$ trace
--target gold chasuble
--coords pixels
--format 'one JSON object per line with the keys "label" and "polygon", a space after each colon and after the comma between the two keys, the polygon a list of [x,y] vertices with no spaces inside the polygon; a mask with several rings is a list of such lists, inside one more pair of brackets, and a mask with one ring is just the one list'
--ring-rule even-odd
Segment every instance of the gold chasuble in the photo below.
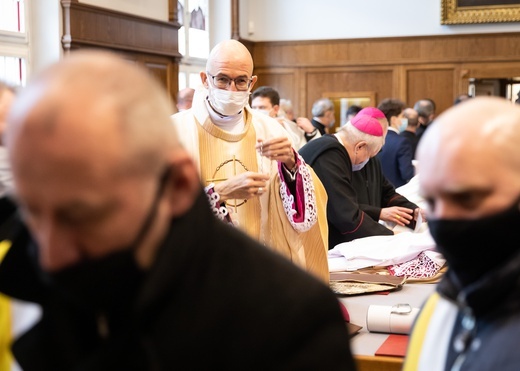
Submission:
{"label": "gold chasuble", "polygon": [[[257,153],[255,149],[256,143],[256,134],[254,128],[247,122],[244,132],[239,134],[231,134],[222,130],[208,120],[203,127],[198,124],[199,136],[199,149],[201,177],[205,186],[227,179],[231,176],[249,171],[258,172]],[[259,216],[261,212],[259,196],[246,200],[228,200],[226,204],[232,219],[236,225],[258,240],[260,239],[260,220]]]}
{"label": "gold chasuble", "polygon": [[[312,176],[312,181],[316,198],[316,205],[321,205],[314,210],[317,212],[317,221],[307,232],[298,232],[291,224],[287,222],[287,216],[284,209],[279,190],[280,186],[280,177],[271,178],[270,199],[271,199],[269,211],[269,232],[265,242],[271,246],[284,248],[286,252],[291,254],[292,260],[300,263],[304,269],[314,274],[328,285],[330,276],[328,266],[328,227],[326,213],[327,194],[324,187],[319,179],[310,166],[306,165],[305,166]],[[299,256],[295,259],[293,255],[297,252]]]}
{"label": "gold chasuble", "polygon": [[[286,257],[294,263],[314,275],[327,284],[329,280],[327,253],[328,249],[328,228],[326,216],[327,195],[321,182],[314,172],[297,153],[299,165],[293,185],[298,189],[298,195],[291,194],[278,163],[260,155],[256,150],[257,138],[267,140],[288,135],[281,125],[271,118],[253,114],[247,105],[243,111],[244,127],[241,132],[233,133],[223,130],[212,122],[203,99],[208,94],[204,91],[195,94],[192,109],[174,114],[172,120],[183,146],[188,150],[199,167],[203,185],[217,184],[231,177],[248,171],[269,174],[270,178],[265,190],[261,195],[248,199],[226,200],[225,206],[234,225],[268,247]],[[297,204],[304,210],[295,210]]]}

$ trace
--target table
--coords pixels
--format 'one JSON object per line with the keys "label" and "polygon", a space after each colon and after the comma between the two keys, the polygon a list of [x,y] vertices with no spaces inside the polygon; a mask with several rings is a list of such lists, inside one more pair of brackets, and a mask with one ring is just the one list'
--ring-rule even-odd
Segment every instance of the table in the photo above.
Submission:
{"label": "table", "polygon": [[399,357],[392,357],[374,356],[375,352],[387,338],[389,334],[371,333],[367,331],[366,315],[370,304],[393,306],[397,304],[409,304],[413,307],[421,307],[425,299],[434,291],[436,284],[428,283],[406,283],[400,291],[391,292],[387,295],[376,294],[353,296],[345,296],[339,297],[340,301],[345,305],[349,313],[351,322],[357,325],[363,326],[359,333],[351,338],[351,348],[357,363],[359,371],[375,371],[379,370],[384,371],[397,371],[402,369],[403,358]]}

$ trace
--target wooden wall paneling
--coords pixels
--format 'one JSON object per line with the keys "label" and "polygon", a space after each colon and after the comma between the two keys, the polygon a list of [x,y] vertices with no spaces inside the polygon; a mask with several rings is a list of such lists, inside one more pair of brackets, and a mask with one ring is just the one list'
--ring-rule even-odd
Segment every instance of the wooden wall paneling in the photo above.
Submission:
{"label": "wooden wall paneling", "polygon": [[392,98],[396,98],[401,100],[408,105],[408,92],[406,80],[406,70],[403,65],[398,65],[394,67],[393,78],[393,94]]}
{"label": "wooden wall paneling", "polygon": [[393,96],[394,72],[392,68],[376,66],[372,68],[356,69],[313,69],[308,71],[305,78],[307,89],[307,98],[306,105],[309,112],[314,102],[322,97],[324,92],[343,92],[372,91],[376,93],[376,105],[384,98]]}
{"label": "wooden wall paneling", "polygon": [[[87,48],[101,48],[127,55],[126,59],[138,61],[148,68],[153,75],[159,78],[168,91],[171,97],[175,99],[178,88],[178,64],[182,56],[178,51],[178,30],[180,26],[177,21],[166,22],[133,15],[77,2],[77,0],[62,0],[64,32],[62,39],[62,44],[66,54],[72,50]],[[176,18],[176,10],[170,9],[169,17]]]}
{"label": "wooden wall paneling", "polygon": [[178,91],[177,86],[172,86],[173,82],[178,80],[179,69],[178,64],[172,62],[168,59],[161,56],[139,55],[137,62],[146,68],[164,87],[170,94],[172,105],[175,105],[176,94],[173,94]]}
{"label": "wooden wall paneling", "polygon": [[485,62],[487,63],[465,63],[461,65],[464,70],[467,70],[468,77],[481,79],[488,78],[503,78],[520,77],[520,49],[519,51],[519,61],[515,62],[507,62],[497,61],[493,63]]}
{"label": "wooden wall paneling", "polygon": [[295,112],[295,117],[308,117],[307,112],[310,112],[310,107],[307,107],[306,103],[307,101],[307,88],[305,76],[306,71],[301,68],[296,69],[295,78],[297,87],[296,96],[293,102],[293,108]]}
{"label": "wooden wall paneling", "polygon": [[168,19],[170,22],[174,22],[177,23],[178,21],[178,10],[177,5],[178,7],[178,1],[174,0],[168,0]]}
{"label": "wooden wall paneling", "polygon": [[[71,45],[79,45],[95,47],[99,46],[136,52],[142,52],[181,58],[178,48],[177,34],[178,26],[172,22],[165,22],[122,13],[85,4],[71,2],[69,11],[70,17],[70,27],[69,34],[71,38]],[[62,4],[67,2],[62,0]]]}
{"label": "wooden wall paneling", "polygon": [[270,69],[266,70],[255,70],[255,74],[258,78],[253,90],[261,86],[270,86],[277,90],[281,98],[289,99],[294,102],[296,95],[295,91],[297,89],[294,70],[288,69]]}
{"label": "wooden wall paneling", "polygon": [[240,40],[240,28],[239,19],[240,21],[239,14],[240,16],[239,0],[231,0],[231,38],[236,40]]}
{"label": "wooden wall paneling", "polygon": [[460,64],[454,69],[454,85],[453,96],[456,97],[462,94],[467,94],[469,87],[469,70],[465,68]]}
{"label": "wooden wall paneling", "polygon": [[424,98],[432,98],[436,104],[436,113],[437,115],[446,109],[452,106],[454,98],[453,93],[454,86],[456,86],[455,77],[455,66],[423,65],[408,69],[407,74],[407,82],[408,98],[407,103],[413,106],[417,100]]}
{"label": "wooden wall paneling", "polygon": [[518,61],[520,56],[520,32],[499,34],[476,34],[390,38],[366,39],[320,40],[304,41],[262,42],[255,43],[254,54],[255,67],[280,67],[284,66],[315,67],[386,65],[408,64],[455,63],[465,63],[469,60],[502,61]]}
{"label": "wooden wall paneling", "polygon": [[467,92],[469,78],[503,78],[520,77],[520,32],[495,34],[475,34],[394,38],[263,42],[254,43],[254,52],[253,56],[256,68],[262,69],[275,68],[296,68],[299,86],[298,91],[299,99],[295,110],[306,116],[310,115],[312,103],[321,96],[322,91],[360,91],[373,90],[377,92],[377,101],[389,97],[399,98],[411,105],[424,96],[429,96],[437,102],[437,114],[451,106],[455,97],[462,92]]}

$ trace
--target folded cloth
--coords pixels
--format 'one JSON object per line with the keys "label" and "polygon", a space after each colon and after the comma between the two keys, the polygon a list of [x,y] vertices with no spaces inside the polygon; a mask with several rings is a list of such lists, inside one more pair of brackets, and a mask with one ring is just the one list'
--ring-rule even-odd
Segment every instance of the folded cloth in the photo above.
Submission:
{"label": "folded cloth", "polygon": [[329,271],[352,271],[368,267],[394,265],[406,262],[416,258],[422,251],[431,251],[435,250],[435,243],[428,230],[421,232],[403,232],[398,234],[386,236],[373,236],[357,239],[352,241],[339,244],[332,249],[328,251]]}
{"label": "folded cloth", "polygon": [[391,265],[387,267],[390,273],[395,276],[405,276],[420,279],[431,278],[437,275],[445,263],[445,260],[441,253],[434,251],[422,251],[416,258],[400,264]]}

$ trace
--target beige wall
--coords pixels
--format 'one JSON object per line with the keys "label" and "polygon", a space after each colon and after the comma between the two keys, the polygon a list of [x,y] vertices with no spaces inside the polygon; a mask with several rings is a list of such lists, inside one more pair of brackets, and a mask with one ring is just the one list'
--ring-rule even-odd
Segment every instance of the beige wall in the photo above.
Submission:
{"label": "beige wall", "polygon": [[79,0],[79,2],[104,8],[123,12],[131,14],[145,17],[163,21],[168,21],[168,0],[90,0]]}
{"label": "beige wall", "polygon": [[240,0],[240,37],[253,41],[290,41],[365,38],[420,36],[436,36],[458,34],[520,32],[520,22],[508,23],[488,23],[457,25],[441,25],[441,0],[320,0]]}

